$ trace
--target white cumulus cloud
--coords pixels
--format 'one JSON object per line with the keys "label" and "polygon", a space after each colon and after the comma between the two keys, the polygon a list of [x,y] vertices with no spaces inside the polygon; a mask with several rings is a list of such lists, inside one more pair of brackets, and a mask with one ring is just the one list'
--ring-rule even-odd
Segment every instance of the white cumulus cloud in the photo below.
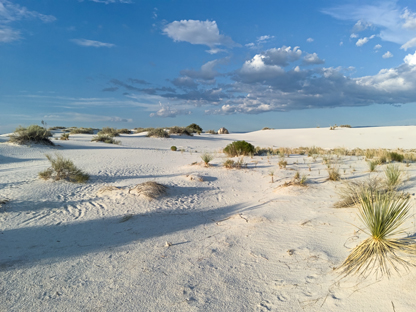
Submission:
{"label": "white cumulus cloud", "polygon": [[383,54],[382,58],[389,58],[393,57],[393,54],[389,51],[388,51],[384,54]]}
{"label": "white cumulus cloud", "polygon": [[374,38],[376,36],[374,35],[373,35],[369,37],[364,37],[359,39],[356,43],[357,46],[362,46],[367,43],[369,42],[369,40]]}
{"label": "white cumulus cloud", "polygon": [[224,50],[216,48],[219,46],[224,46],[229,48],[234,47],[241,46],[233,41],[230,37],[220,34],[216,21],[182,20],[180,21],[175,21],[166,25],[163,30],[163,33],[175,41],[182,41],[194,44],[206,45],[210,48],[209,53],[217,53]]}
{"label": "white cumulus cloud", "polygon": [[374,49],[377,50],[381,48],[383,46],[379,44],[378,44],[374,46]]}
{"label": "white cumulus cloud", "polygon": [[305,41],[309,42],[309,43],[314,41],[314,39],[313,38],[309,38]]}

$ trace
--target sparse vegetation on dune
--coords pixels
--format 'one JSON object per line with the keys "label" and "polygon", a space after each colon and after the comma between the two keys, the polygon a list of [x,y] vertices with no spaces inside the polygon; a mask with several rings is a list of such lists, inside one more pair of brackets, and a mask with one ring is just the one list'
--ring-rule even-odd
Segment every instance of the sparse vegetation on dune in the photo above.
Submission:
{"label": "sparse vegetation on dune", "polygon": [[136,133],[148,132],[153,130],[156,129],[152,127],[148,128],[139,128],[141,127],[133,129],[135,130],[135,134]]}
{"label": "sparse vegetation on dune", "polygon": [[244,157],[240,157],[235,161],[231,159],[227,159],[223,164],[223,167],[227,169],[238,169],[247,168],[247,165],[249,165],[245,162]]}
{"label": "sparse vegetation on dune", "polygon": [[65,127],[59,126],[55,126],[53,127],[49,127],[48,129],[49,131],[58,130],[62,130],[67,128]]}
{"label": "sparse vegetation on dune", "polygon": [[120,141],[116,140],[111,136],[107,135],[100,134],[96,136],[94,136],[91,140],[91,142],[101,142],[111,144],[117,144],[117,145],[121,143]]}
{"label": "sparse vegetation on dune", "polygon": [[147,137],[165,138],[169,138],[169,134],[168,133],[165,129],[161,128],[155,128],[157,129],[153,129],[149,131],[148,132]]}
{"label": "sparse vegetation on dune", "polygon": [[71,134],[67,133],[62,133],[60,137],[60,140],[69,140],[69,135]]}
{"label": "sparse vegetation on dune", "polygon": [[92,128],[85,128],[81,127],[79,128],[73,127],[75,128],[69,128],[70,132],[70,134],[92,134],[94,133],[94,129]]}
{"label": "sparse vegetation on dune", "polygon": [[99,136],[107,136],[114,137],[119,136],[119,133],[117,129],[109,127],[104,127],[105,128],[101,128],[103,129],[96,134]]}
{"label": "sparse vegetation on dune", "polygon": [[333,181],[339,181],[341,177],[340,173],[339,172],[339,168],[337,167],[331,167],[327,169],[328,173],[328,180]]}
{"label": "sparse vegetation on dune", "polygon": [[85,173],[81,170],[77,168],[71,160],[65,159],[62,155],[58,154],[55,155],[55,159],[52,155],[46,154],[46,158],[50,161],[51,167],[39,173],[39,177],[45,180],[52,179],[56,181],[61,180],[65,180],[76,183],[81,183],[85,182],[89,180],[89,175]]}
{"label": "sparse vegetation on dune", "polygon": [[265,127],[263,128],[261,129],[263,130],[275,130],[273,128]]}
{"label": "sparse vegetation on dune", "polygon": [[244,141],[235,141],[231,143],[224,148],[224,153],[231,157],[240,156],[247,156],[251,154],[254,154],[254,150],[255,150],[253,145],[243,140]]}
{"label": "sparse vegetation on dune", "polygon": [[369,236],[369,237],[352,250],[350,254],[338,269],[343,275],[358,274],[366,278],[374,272],[376,275],[391,274],[391,268],[398,272],[401,268],[407,270],[409,266],[416,265],[402,257],[405,255],[416,255],[416,245],[414,239],[406,236],[404,230],[400,228],[408,218],[410,214],[411,205],[409,199],[398,196],[394,193],[389,192],[384,194],[363,194],[359,196],[359,216],[364,226],[359,228]]}
{"label": "sparse vegetation on dune", "polygon": [[117,133],[122,134],[131,134],[132,132],[132,131],[126,128],[122,128],[124,129],[119,129],[118,128]]}
{"label": "sparse vegetation on dune", "polygon": [[9,142],[19,144],[28,144],[39,143],[49,145],[55,145],[50,139],[53,135],[50,131],[43,127],[36,125],[31,125],[26,128],[19,126],[9,138]]}
{"label": "sparse vegetation on dune", "polygon": [[213,130],[208,130],[204,133],[211,134],[218,134],[217,131]]}
{"label": "sparse vegetation on dune", "polygon": [[390,190],[396,190],[398,187],[403,181],[403,172],[398,165],[391,164],[386,167],[384,171],[385,176],[386,180],[386,187]]}
{"label": "sparse vegetation on dune", "polygon": [[347,124],[343,125],[341,125],[338,127],[345,128],[351,128],[351,125]]}

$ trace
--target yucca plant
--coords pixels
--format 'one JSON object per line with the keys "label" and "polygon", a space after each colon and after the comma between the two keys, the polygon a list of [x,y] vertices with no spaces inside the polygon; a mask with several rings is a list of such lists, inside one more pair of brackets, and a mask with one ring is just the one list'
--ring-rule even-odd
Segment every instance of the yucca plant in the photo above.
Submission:
{"label": "yucca plant", "polygon": [[403,182],[403,172],[398,165],[391,164],[386,167],[384,171],[385,176],[386,180],[386,185],[388,189],[392,190],[396,190],[399,185]]}
{"label": "yucca plant", "polygon": [[89,175],[76,167],[72,161],[68,159],[66,159],[60,154],[56,153],[55,158],[51,155],[45,154],[46,158],[50,161],[51,165],[52,166],[39,173],[39,177],[45,180],[52,179],[56,181],[61,180],[66,180],[70,182],[79,183],[83,183],[89,180]]}
{"label": "yucca plant", "polygon": [[205,166],[209,166],[209,162],[214,159],[213,155],[212,155],[208,153],[203,153],[205,154],[201,155],[201,158],[205,164]]}
{"label": "yucca plant", "polygon": [[361,230],[370,236],[352,250],[350,254],[338,269],[343,275],[358,274],[366,278],[373,273],[390,275],[391,268],[398,272],[401,268],[407,270],[409,266],[414,266],[414,263],[401,258],[403,254],[416,254],[416,248],[415,239],[408,237],[397,238],[405,233],[401,227],[409,216],[411,206],[409,198],[403,198],[392,192],[382,194],[368,194],[359,197],[359,216],[364,226]]}

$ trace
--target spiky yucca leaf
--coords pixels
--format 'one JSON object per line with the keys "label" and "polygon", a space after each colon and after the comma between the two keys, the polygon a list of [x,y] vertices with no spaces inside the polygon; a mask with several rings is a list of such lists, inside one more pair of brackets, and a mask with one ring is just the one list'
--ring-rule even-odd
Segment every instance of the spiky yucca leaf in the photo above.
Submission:
{"label": "spiky yucca leaf", "polygon": [[404,230],[400,228],[409,216],[411,206],[408,198],[403,198],[393,193],[377,194],[368,194],[360,197],[359,216],[364,226],[362,231],[370,236],[356,247],[352,251],[348,257],[338,269],[345,275],[355,274],[359,274],[366,277],[373,273],[390,275],[390,267],[398,272],[400,268],[407,270],[409,266],[414,266],[414,263],[402,258],[402,254],[416,254],[416,247],[415,240],[409,237],[399,238],[396,236],[404,234]]}

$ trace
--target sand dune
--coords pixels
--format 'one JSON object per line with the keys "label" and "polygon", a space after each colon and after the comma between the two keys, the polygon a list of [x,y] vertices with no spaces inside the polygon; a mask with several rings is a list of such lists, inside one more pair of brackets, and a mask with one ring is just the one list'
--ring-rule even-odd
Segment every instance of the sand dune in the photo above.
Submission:
{"label": "sand dune", "polygon": [[[315,129],[266,130],[242,134],[177,136],[167,139],[148,138],[143,134],[121,135],[121,146],[90,142],[91,135],[71,135],[69,141],[53,141],[60,145],[55,147],[0,144],[0,198],[10,199],[0,209],[0,311],[395,311],[414,311],[415,269],[391,277],[360,279],[354,276],[342,279],[335,270],[349,254],[350,249],[367,237],[353,225],[360,225],[355,208],[337,209],[332,206],[339,200],[336,192],[342,183],[327,181],[326,165],[305,155],[290,155],[286,169],[279,169],[277,156],[246,157],[247,168],[227,170],[221,164],[228,158],[219,151],[234,140],[244,140],[261,147],[285,147],[316,146],[323,147],[411,149],[416,147],[416,127],[403,127]],[[38,180],[37,173],[49,166],[44,154],[58,151],[92,176],[86,185]],[[343,179],[365,179],[370,175],[367,164],[361,156],[342,156],[337,160]],[[155,181],[167,186],[167,194],[154,200],[131,195],[126,190],[146,181]],[[416,191],[415,164],[403,168],[408,176],[404,188],[413,196]],[[296,170],[308,176],[308,186],[279,187],[292,178]],[[209,167],[200,165],[202,152],[209,152],[216,156]],[[416,231],[413,216],[407,225],[411,235]],[[107,185],[119,188],[103,192],[98,191]],[[179,147],[175,153],[169,149],[172,145]],[[383,174],[381,167],[372,176]],[[272,170],[274,174],[274,183],[270,183]],[[0,143],[8,140],[2,135]]]}

